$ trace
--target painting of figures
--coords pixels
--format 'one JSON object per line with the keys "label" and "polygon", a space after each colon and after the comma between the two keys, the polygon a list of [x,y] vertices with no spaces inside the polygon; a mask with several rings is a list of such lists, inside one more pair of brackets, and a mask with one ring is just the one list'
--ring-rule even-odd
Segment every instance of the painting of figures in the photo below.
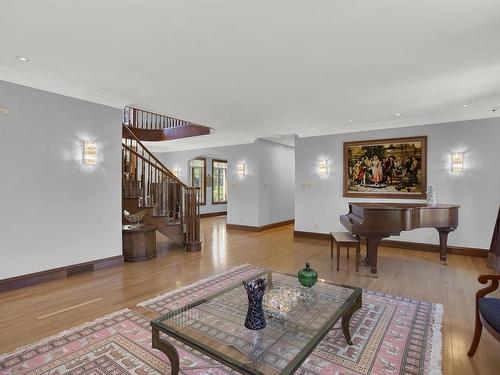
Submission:
{"label": "painting of figures", "polygon": [[373,197],[419,199],[425,199],[426,181],[426,158],[427,136],[416,137],[349,142],[344,143],[344,184],[343,195],[349,197]]}

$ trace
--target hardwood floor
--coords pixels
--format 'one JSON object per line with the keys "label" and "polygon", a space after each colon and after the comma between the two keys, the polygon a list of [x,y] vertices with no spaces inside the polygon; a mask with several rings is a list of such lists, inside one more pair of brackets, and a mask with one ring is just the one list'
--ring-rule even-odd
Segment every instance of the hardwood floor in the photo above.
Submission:
{"label": "hardwood floor", "polygon": [[289,225],[260,232],[226,231],[225,217],[202,218],[204,249],[199,253],[186,253],[159,235],[158,248],[162,251],[156,259],[141,263],[127,263],[121,266],[90,273],[75,275],[68,278],[0,294],[0,353],[10,351],[18,347],[103,315],[126,307],[136,309],[135,304],[164,292],[193,282],[239,264],[250,263],[286,272],[294,273],[308,261],[319,272],[320,277],[341,283],[442,304],[444,308],[443,334],[444,338],[443,368],[444,374],[498,374],[500,367],[500,345],[485,331],[476,354],[471,360],[466,354],[472,336],[474,323],[474,292],[482,286],[477,281],[477,275],[488,272],[485,259],[454,255],[449,256],[448,266],[440,265],[438,254],[400,249],[381,248],[379,254],[379,279],[368,277],[368,269],[362,266],[359,274],[355,272],[353,250],[348,265],[344,250],[342,251],[340,271],[336,271],[335,259],[330,260],[329,241],[313,239],[293,239],[293,226]]}

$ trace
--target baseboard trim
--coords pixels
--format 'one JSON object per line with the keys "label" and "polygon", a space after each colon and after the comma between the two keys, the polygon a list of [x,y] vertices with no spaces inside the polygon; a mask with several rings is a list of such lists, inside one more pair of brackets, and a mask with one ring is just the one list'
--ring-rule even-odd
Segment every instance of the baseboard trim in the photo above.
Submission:
{"label": "baseboard trim", "polygon": [[[411,242],[390,240],[383,240],[382,243],[384,245],[390,247],[413,250],[425,251],[439,253],[440,251],[440,246],[433,244]],[[466,247],[452,246],[448,246],[448,254],[459,255],[487,258],[488,256],[488,249],[472,248]]]}
{"label": "baseboard trim", "polygon": [[216,212],[206,213],[200,214],[200,218],[212,217],[219,216],[223,216],[227,215],[227,211],[219,211],[221,212]]}
{"label": "baseboard trim", "polygon": [[258,232],[278,227],[286,225],[293,224],[294,223],[294,219],[290,219],[292,220],[289,220],[273,223],[258,227],[256,226],[251,226],[232,224],[226,224],[226,228],[232,230],[240,230],[247,231]]}
{"label": "baseboard trim", "polygon": [[309,238],[319,239],[328,240],[330,239],[330,234],[312,232],[302,231],[294,231],[294,237]]}
{"label": "baseboard trim", "polygon": [[33,273],[0,280],[0,292],[4,292],[49,281],[64,278],[79,273],[99,270],[123,264],[124,260],[123,255],[110,257],[87,262],[61,267]]}
{"label": "baseboard trim", "polygon": [[[425,251],[439,253],[440,249],[439,245],[423,243],[389,240],[383,240],[382,243],[383,246],[412,250]],[[488,249],[473,248],[454,246],[448,246],[448,254],[461,255],[485,258],[488,258]],[[324,233],[320,233],[301,231],[294,231],[294,237],[305,238],[311,238],[325,240],[329,240],[331,235]],[[366,241],[362,240],[362,244]]]}

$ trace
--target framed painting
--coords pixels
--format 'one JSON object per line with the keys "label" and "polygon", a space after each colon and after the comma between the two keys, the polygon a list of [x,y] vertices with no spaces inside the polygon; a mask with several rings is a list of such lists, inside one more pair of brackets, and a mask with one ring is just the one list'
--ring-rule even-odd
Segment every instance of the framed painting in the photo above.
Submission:
{"label": "framed painting", "polygon": [[427,136],[421,136],[412,137],[349,142],[344,142],[343,163],[343,196],[350,197],[393,198],[410,199],[426,199],[427,163]]}

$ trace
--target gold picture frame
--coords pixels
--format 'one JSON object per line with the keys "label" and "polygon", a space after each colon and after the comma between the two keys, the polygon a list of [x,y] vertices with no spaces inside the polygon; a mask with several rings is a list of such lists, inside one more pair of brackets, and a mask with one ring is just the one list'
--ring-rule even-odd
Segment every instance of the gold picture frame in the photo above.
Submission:
{"label": "gold picture frame", "polygon": [[345,142],[343,146],[343,197],[415,199],[426,199],[427,171],[427,136],[380,139],[363,141]]}

